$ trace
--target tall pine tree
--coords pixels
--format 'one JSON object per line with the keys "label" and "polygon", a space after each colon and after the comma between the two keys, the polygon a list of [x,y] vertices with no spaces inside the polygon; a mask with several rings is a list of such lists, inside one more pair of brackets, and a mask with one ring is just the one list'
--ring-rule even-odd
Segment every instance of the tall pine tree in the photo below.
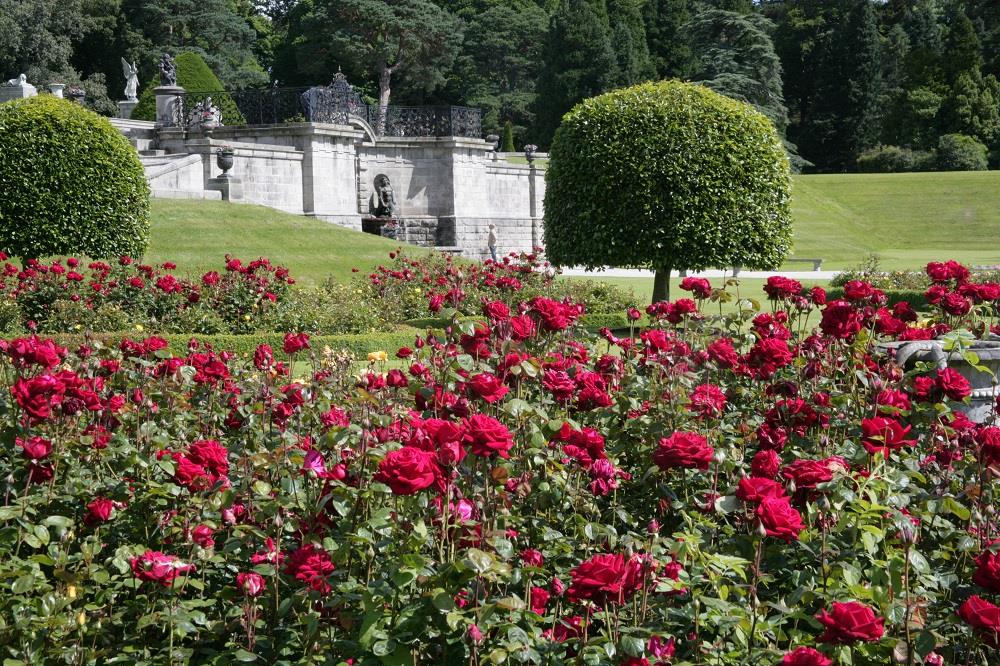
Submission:
{"label": "tall pine tree", "polygon": [[822,64],[818,73],[817,91],[799,141],[803,156],[825,171],[844,171],[853,168],[856,157],[864,150],[876,144],[880,134],[880,117],[878,105],[880,97],[880,40],[873,6],[870,0],[851,0],[851,6],[844,21],[831,32],[822,51]]}
{"label": "tall pine tree", "polygon": [[682,28],[688,21],[691,15],[690,8],[691,0],[647,0],[642,9],[649,53],[657,76],[661,78],[685,78],[689,75],[692,65],[692,56]]}
{"label": "tall pine tree", "polygon": [[561,121],[562,116],[579,101],[610,89],[622,81],[617,56],[613,47],[606,6],[603,0],[563,0],[552,17],[542,57],[543,66],[537,83],[536,120],[533,130],[538,144],[547,146]]}

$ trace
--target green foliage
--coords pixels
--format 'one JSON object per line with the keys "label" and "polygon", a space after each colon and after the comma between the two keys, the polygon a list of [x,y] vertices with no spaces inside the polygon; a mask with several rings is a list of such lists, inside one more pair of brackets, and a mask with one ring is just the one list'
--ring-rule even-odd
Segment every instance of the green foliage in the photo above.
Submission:
{"label": "green foliage", "polygon": [[649,53],[654,68],[659,78],[684,78],[688,73],[692,65],[691,52],[683,31],[683,27],[690,17],[691,0],[648,0],[642,8]]}
{"label": "green foliage", "polygon": [[[242,125],[246,123],[235,102],[230,95],[224,93],[225,87],[208,66],[205,61],[198,53],[186,52],[179,55],[174,59],[177,72],[177,83],[189,93],[211,93],[212,103],[221,110],[223,125]],[[156,107],[154,90],[159,84],[159,78],[150,80],[139,97],[139,103],[133,111],[132,118],[142,120],[156,120]],[[198,100],[189,97],[188,100],[192,106]]]}
{"label": "green foliage", "polygon": [[375,307],[373,303],[362,301],[361,289],[329,280],[320,288],[301,288],[290,291],[282,301],[268,311],[261,324],[261,330],[278,331],[301,331],[319,334],[367,333],[392,328],[392,324],[386,320],[383,311]]}
{"label": "green foliage", "polygon": [[983,171],[988,169],[987,147],[972,137],[960,134],[948,134],[940,137],[937,152],[937,161],[938,169],[942,171]]}
{"label": "green foliage", "polygon": [[15,301],[4,296],[0,298],[0,334],[15,334],[21,332],[21,315],[19,307],[16,301]]}
{"label": "green foliage", "polygon": [[78,253],[97,258],[122,255],[141,256],[146,248],[149,224],[149,190],[141,163],[126,139],[107,120],[76,104],[49,96],[39,96],[0,105],[0,230],[0,250],[14,256],[26,257]]}
{"label": "green foliage", "polygon": [[857,171],[871,173],[894,173],[920,171],[933,171],[936,166],[936,158],[934,152],[914,150],[897,146],[889,145],[885,146],[878,146],[862,152],[857,159]]}
{"label": "green foliage", "polygon": [[504,125],[501,148],[501,152],[516,152],[513,136],[513,130],[511,122],[507,120]]}
{"label": "green foliage", "polygon": [[701,270],[712,266],[777,267],[789,249],[791,234],[789,206],[789,164],[773,124],[749,105],[724,97],[701,86],[674,81],[638,85],[584,101],[568,113],[552,144],[545,202],[545,236],[548,258],[558,265],[647,267]]}

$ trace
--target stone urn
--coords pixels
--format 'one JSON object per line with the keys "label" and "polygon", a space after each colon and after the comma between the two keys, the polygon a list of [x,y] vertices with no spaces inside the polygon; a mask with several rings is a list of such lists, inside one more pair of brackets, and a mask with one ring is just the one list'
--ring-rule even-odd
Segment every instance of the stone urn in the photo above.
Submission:
{"label": "stone urn", "polygon": [[217,166],[224,172],[218,177],[222,178],[230,178],[228,171],[233,168],[234,162],[234,150],[231,148],[221,148],[217,150],[216,155]]}
{"label": "stone urn", "polygon": [[965,413],[971,421],[979,424],[996,421],[994,415],[996,402],[1000,392],[1000,340],[978,340],[963,349],[975,353],[979,360],[978,365],[987,368],[990,372],[985,372],[972,366],[959,351],[945,351],[943,340],[927,340],[925,341],[902,341],[881,343],[877,346],[885,352],[894,351],[896,363],[905,370],[911,370],[917,362],[929,362],[935,364],[938,369],[951,368],[957,371],[968,380],[972,388],[972,393],[968,401],[957,405],[957,409]]}

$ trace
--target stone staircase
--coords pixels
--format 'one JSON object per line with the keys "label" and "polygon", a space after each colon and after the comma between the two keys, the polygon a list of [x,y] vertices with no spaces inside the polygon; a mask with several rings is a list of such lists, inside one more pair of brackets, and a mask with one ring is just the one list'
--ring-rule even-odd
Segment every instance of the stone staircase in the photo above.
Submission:
{"label": "stone staircase", "polygon": [[152,196],[158,198],[212,200],[221,200],[221,192],[204,189],[202,160],[200,156],[192,154],[167,154],[165,150],[148,149],[139,151],[139,159],[143,165]]}

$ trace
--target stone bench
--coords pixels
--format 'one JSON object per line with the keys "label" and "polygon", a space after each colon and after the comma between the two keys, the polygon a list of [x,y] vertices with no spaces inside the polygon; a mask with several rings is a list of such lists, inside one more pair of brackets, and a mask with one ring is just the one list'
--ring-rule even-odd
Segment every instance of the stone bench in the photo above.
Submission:
{"label": "stone bench", "polygon": [[821,258],[801,258],[789,257],[784,260],[784,263],[811,263],[813,266],[813,271],[817,271],[821,270],[821,267],[824,260]]}

